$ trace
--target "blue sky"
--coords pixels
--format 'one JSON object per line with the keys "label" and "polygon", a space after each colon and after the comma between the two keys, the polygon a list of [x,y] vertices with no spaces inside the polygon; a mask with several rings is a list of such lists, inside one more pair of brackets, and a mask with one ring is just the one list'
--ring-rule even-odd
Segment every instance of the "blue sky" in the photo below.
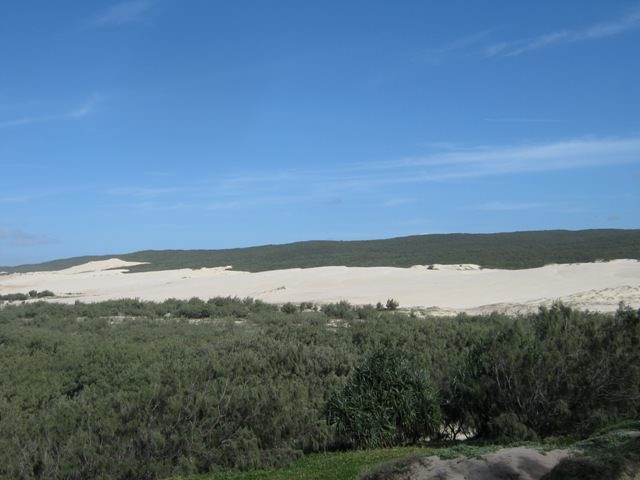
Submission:
{"label": "blue sky", "polygon": [[134,0],[122,2],[51,1],[6,1],[0,11],[0,266],[71,256],[169,248],[222,248],[315,239],[365,239],[425,233],[640,227],[640,1],[437,2],[433,1],[284,1]]}

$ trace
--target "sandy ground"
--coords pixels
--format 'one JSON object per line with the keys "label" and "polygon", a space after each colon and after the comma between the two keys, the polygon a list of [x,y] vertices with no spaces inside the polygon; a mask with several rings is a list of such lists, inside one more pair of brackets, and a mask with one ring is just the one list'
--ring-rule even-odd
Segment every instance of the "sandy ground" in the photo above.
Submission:
{"label": "sandy ground", "polygon": [[437,457],[430,457],[416,462],[407,473],[390,477],[396,480],[463,480],[467,479],[482,480],[537,480],[554,468],[560,460],[568,456],[568,451],[558,450],[542,453],[534,449],[526,448],[510,448],[476,458],[461,458],[449,460],[441,460]]}
{"label": "sandy ground", "polygon": [[88,302],[122,298],[136,298],[159,301],[169,298],[187,299],[193,297],[206,299],[217,296],[251,297],[273,303],[309,301],[323,303],[346,300],[354,304],[374,304],[392,298],[397,300],[402,308],[419,308],[428,313],[445,315],[459,312],[478,313],[495,311],[522,312],[559,300],[571,305],[597,311],[614,311],[621,301],[636,308],[640,305],[640,262],[635,260],[620,260],[598,263],[551,265],[535,269],[515,270],[481,269],[474,265],[454,265],[416,266],[409,268],[375,267],[365,268],[335,266],[305,269],[292,269],[253,273],[230,270],[226,267],[135,273],[127,273],[126,268],[136,264],[112,258],[59,271],[0,275],[0,294],[50,290],[58,296],[53,301],[73,302],[77,300]]}

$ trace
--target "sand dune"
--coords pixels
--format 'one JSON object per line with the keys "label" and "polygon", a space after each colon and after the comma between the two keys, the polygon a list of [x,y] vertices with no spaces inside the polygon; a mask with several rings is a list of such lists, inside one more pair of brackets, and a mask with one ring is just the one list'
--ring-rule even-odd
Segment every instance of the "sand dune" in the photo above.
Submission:
{"label": "sand dune", "polygon": [[0,276],[0,294],[52,290],[57,296],[53,301],[72,302],[76,300],[90,302],[122,298],[136,298],[159,301],[169,298],[179,298],[227,296],[250,297],[274,303],[309,301],[323,303],[345,300],[355,304],[373,304],[394,297],[404,308],[421,308],[435,314],[450,314],[458,312],[527,311],[558,300],[580,307],[598,311],[614,311],[621,301],[633,306],[640,306],[640,262],[635,260],[617,260],[608,262],[558,265],[522,270],[504,270],[482,269],[474,265],[450,265],[416,266],[409,268],[377,267],[349,267],[337,266],[302,269],[290,269],[253,273],[231,270],[227,267],[127,273],[126,268],[137,263],[113,259],[93,262],[59,271],[12,274]]}

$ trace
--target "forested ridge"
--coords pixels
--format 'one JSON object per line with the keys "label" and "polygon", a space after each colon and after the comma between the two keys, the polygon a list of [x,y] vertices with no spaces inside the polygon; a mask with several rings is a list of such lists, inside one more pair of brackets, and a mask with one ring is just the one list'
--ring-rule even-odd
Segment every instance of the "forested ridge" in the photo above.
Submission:
{"label": "forested ridge", "polygon": [[354,307],[344,302],[319,308],[309,304],[278,307],[251,300],[215,298],[209,301],[196,300],[155,303],[127,300],[88,304],[63,305],[40,302],[0,307],[0,477],[16,479],[156,479],[173,475],[285,465],[304,454],[320,451],[382,447],[448,440],[460,432],[492,441],[534,440],[552,437],[582,437],[617,421],[638,418],[640,406],[640,320],[638,310],[622,306],[615,316],[577,311],[559,304],[530,315],[513,317],[501,315],[421,318],[382,307]]}
{"label": "forested ridge", "polygon": [[378,240],[334,241],[309,241],[286,244],[219,250],[150,250],[131,253],[76,257],[37,264],[14,267],[0,267],[0,271],[19,272],[59,270],[88,262],[116,257],[128,261],[149,263],[129,268],[132,272],[187,268],[231,266],[236,270],[255,272],[289,268],[306,268],[337,265],[366,267],[378,266],[408,267],[415,265],[472,263],[488,268],[520,269],[538,267],[553,263],[574,263],[627,258],[640,260],[640,230],[597,229],[577,231],[558,230],[481,234],[440,234],[420,235]]}

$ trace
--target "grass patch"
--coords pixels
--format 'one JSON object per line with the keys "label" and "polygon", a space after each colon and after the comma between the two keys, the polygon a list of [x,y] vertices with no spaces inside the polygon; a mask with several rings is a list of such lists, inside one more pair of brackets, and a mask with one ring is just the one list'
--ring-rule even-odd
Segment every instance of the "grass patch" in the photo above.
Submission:
{"label": "grass patch", "polygon": [[292,479],[301,480],[349,480],[356,479],[359,473],[366,469],[384,462],[418,454],[430,454],[428,449],[417,447],[398,448],[312,454],[307,455],[293,462],[290,466],[285,468],[248,471],[243,472],[235,471],[229,471],[183,477],[173,477],[173,480],[288,480]]}
{"label": "grass patch", "polygon": [[476,458],[513,446],[522,446],[545,450],[551,450],[551,446],[527,442],[512,445],[486,444],[477,444],[459,443],[451,446],[435,448],[431,447],[407,447],[313,454],[306,455],[285,468],[244,471],[223,471],[200,475],[172,477],[172,480],[287,480],[291,479],[308,480],[353,480],[361,478],[365,480],[379,480],[390,474],[403,472],[415,461],[423,461],[428,457],[435,455],[445,460],[463,457]]}
{"label": "grass patch", "polygon": [[631,431],[640,431],[640,420],[624,420],[626,421],[619,422],[601,429],[596,433],[599,435],[603,435],[612,432],[619,432],[624,430]]}

